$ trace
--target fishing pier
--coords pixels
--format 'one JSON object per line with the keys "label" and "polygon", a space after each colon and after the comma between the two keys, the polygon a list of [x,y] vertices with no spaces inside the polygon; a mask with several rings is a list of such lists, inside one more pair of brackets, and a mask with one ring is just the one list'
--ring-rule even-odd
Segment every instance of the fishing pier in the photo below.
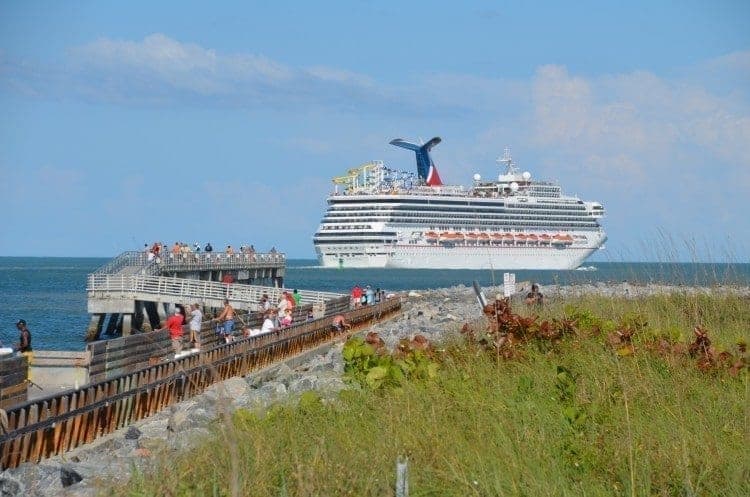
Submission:
{"label": "fishing pier", "polygon": [[[243,376],[346,338],[378,321],[401,312],[401,297],[388,298],[373,304],[353,309],[349,295],[300,290],[301,302],[294,308],[294,325],[265,333],[236,338],[228,343],[216,334],[210,321],[205,321],[200,332],[200,348],[175,355],[168,330],[135,332],[137,324],[144,328],[153,318],[160,319],[174,303],[196,302],[206,307],[220,307],[226,298],[243,313],[245,324],[252,328],[260,327],[263,317],[258,301],[265,292],[274,303],[282,295],[285,260],[282,254],[257,254],[253,257],[205,254],[157,261],[148,259],[144,253],[126,252],[87,277],[88,304],[97,336],[107,315],[111,331],[122,330],[122,336],[107,340],[95,340],[87,345],[85,352],[37,351],[30,364],[25,356],[0,357],[0,469],[13,468],[65,453],[199,394],[211,385],[236,376]],[[75,386],[46,390],[43,395],[29,399],[29,374],[41,382],[40,376],[59,379],[70,373],[75,377]],[[334,328],[332,317],[341,314],[352,329]]]}
{"label": "fishing pier", "polygon": [[[272,288],[283,287],[286,263],[285,255],[278,253],[242,253],[236,254],[210,253],[166,254],[162,257],[149,257],[145,252],[125,252],[89,275],[87,280],[88,312],[91,317],[87,332],[87,340],[96,340],[104,333],[108,335],[120,334],[125,337],[136,331],[152,331],[167,317],[174,303],[198,303],[206,307],[221,308],[225,299],[229,299],[233,306],[250,311],[258,310],[257,306],[262,294]],[[307,294],[307,300],[325,298],[318,295]]]}

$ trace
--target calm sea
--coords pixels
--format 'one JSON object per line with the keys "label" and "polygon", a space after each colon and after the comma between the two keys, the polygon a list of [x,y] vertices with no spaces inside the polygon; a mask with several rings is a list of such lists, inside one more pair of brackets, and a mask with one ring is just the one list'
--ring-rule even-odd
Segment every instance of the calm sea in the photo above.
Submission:
{"label": "calm sea", "polygon": [[[86,275],[109,260],[98,258],[34,258],[0,257],[0,341],[6,345],[17,343],[19,337],[14,323],[21,318],[26,320],[33,335],[33,348],[51,350],[81,350],[86,347],[83,339],[88,322],[86,310]],[[469,286],[476,279],[484,286],[502,284],[503,271],[340,269],[324,269],[317,267],[315,260],[289,260],[287,269],[285,287],[325,291],[346,292],[355,284],[363,285],[368,284],[390,291],[447,287],[462,284]],[[608,282],[659,283],[690,285],[711,285],[715,283],[750,286],[750,264],[636,263],[594,262],[588,266],[596,270],[583,271],[516,271],[517,281],[532,280],[544,285],[555,284]]]}

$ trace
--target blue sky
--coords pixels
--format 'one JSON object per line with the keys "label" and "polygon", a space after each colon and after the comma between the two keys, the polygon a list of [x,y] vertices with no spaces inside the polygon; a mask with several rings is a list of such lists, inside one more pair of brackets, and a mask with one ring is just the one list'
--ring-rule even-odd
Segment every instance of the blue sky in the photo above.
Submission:
{"label": "blue sky", "polygon": [[540,178],[558,180],[566,191],[606,205],[609,242],[598,260],[726,260],[748,262],[750,250],[750,94],[750,3],[745,1],[629,2],[258,2],[15,2],[0,3],[0,208],[4,214],[0,240],[0,255],[109,256],[153,240],[253,244],[261,250],[274,245],[294,257],[313,257],[311,238],[321,217],[331,178],[362,162],[379,158],[398,168],[414,169],[412,155],[388,145],[391,138],[444,138],[433,154],[444,182],[468,184],[475,171],[486,177],[497,175],[496,157],[509,145],[518,164]]}

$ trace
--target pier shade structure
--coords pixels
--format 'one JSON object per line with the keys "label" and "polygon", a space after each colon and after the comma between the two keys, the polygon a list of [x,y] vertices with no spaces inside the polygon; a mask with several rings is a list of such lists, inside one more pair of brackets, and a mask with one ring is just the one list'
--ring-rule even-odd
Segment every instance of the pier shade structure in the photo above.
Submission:
{"label": "pier shade structure", "polygon": [[[286,256],[280,253],[243,253],[235,254],[213,253],[166,254],[160,258],[154,258],[141,251],[130,251],[121,254],[87,277],[88,311],[91,317],[87,332],[87,340],[97,340],[103,331],[109,335],[120,333],[124,336],[130,335],[134,330],[147,331],[157,328],[166,317],[175,303],[197,303],[210,308],[221,308],[225,298],[237,309],[252,311],[259,310],[259,301],[265,292],[274,303],[280,298],[286,267]],[[306,303],[323,302],[332,296],[324,292],[301,291],[302,301]]]}

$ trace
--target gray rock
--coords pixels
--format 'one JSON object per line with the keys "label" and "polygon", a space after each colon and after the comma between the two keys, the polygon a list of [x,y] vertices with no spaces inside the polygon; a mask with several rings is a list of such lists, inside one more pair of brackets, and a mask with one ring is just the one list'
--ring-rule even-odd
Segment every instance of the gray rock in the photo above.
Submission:
{"label": "gray rock", "polygon": [[294,393],[299,393],[315,389],[316,383],[316,377],[312,376],[306,376],[292,381],[289,386],[289,392]]}
{"label": "gray rock", "polygon": [[189,419],[188,416],[188,412],[184,408],[180,408],[180,405],[170,406],[170,414],[166,428],[167,431],[174,433],[176,433],[187,427]]}
{"label": "gray rock", "polygon": [[270,399],[274,399],[279,398],[287,393],[287,388],[285,384],[277,381],[273,381],[265,384],[260,388],[260,392]]}
{"label": "gray rock", "polygon": [[75,484],[83,480],[83,476],[82,476],[74,469],[69,465],[64,465],[60,467],[60,479],[62,487],[65,488]]}
{"label": "gray rock", "polygon": [[281,364],[277,369],[275,375],[276,380],[282,382],[287,383],[292,376],[294,375],[294,371],[290,367],[285,364]]}
{"label": "gray rock", "polygon": [[28,495],[25,485],[14,477],[4,473],[0,475],[0,497],[22,497]]}
{"label": "gray rock", "polygon": [[127,431],[124,438],[127,440],[137,440],[142,434],[142,433],[138,428],[134,426],[130,426]]}
{"label": "gray rock", "polygon": [[41,464],[36,464],[26,463],[13,470],[12,474],[25,488],[24,496],[36,496],[57,495],[62,492],[63,488],[61,477],[61,469],[59,465],[49,463]]}

